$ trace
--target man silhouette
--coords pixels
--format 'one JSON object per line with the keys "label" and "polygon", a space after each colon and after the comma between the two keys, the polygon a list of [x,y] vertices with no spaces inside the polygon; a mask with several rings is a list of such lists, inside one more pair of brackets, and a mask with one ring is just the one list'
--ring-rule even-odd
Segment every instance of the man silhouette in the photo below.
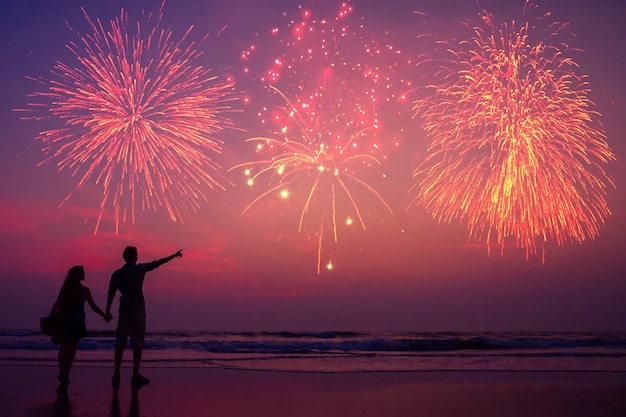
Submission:
{"label": "man silhouette", "polygon": [[112,380],[114,387],[120,386],[120,368],[126,343],[129,337],[133,354],[133,373],[130,385],[137,388],[147,384],[151,381],[140,374],[140,367],[145,338],[146,322],[145,302],[143,292],[143,284],[146,273],[153,270],[177,257],[182,257],[182,250],[164,258],[147,263],[137,263],[138,257],[137,247],[129,246],[123,250],[123,258],[126,263],[112,274],[108,291],[106,314],[110,314],[110,309],[117,290],[121,294],[120,298],[118,322],[116,332],[115,359],[115,370]]}

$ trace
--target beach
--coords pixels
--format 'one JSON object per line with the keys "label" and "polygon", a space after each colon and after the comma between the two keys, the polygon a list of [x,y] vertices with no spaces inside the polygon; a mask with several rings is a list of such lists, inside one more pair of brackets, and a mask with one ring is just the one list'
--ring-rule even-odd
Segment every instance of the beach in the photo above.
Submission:
{"label": "beach", "polygon": [[173,416],[202,417],[208,416],[231,417],[239,416],[340,417],[416,417],[525,416],[542,417],[625,416],[626,412],[626,372],[496,372],[466,371],[321,373],[231,370],[207,368],[146,368],[143,373],[153,381],[139,390],[132,390],[129,382],[131,369],[124,367],[121,385],[116,395],[110,384],[112,369],[104,367],[76,366],[72,371],[67,395],[56,395],[56,368],[52,366],[9,365],[1,367],[0,380],[3,388],[0,392],[2,415],[9,417],[68,416],[95,417],[104,416],[119,417],[132,416],[169,417]]}

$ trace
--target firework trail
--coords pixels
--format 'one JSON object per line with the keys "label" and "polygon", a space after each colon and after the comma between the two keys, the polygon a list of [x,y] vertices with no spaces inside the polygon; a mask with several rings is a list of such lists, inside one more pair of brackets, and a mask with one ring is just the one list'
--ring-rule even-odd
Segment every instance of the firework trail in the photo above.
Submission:
{"label": "firework trail", "polygon": [[[585,76],[577,75],[577,65],[571,57],[572,49],[558,40],[568,36],[568,25],[551,21],[549,13],[530,21],[498,26],[490,14],[482,12],[482,25],[475,26],[470,39],[456,43],[448,42],[442,46],[448,55],[431,85],[421,90],[413,106],[431,140],[429,154],[415,173],[417,194],[411,205],[421,205],[440,222],[467,221],[470,239],[499,243],[503,249],[506,238],[514,239],[518,247],[525,248],[527,255],[537,253],[537,244],[551,241],[557,244],[578,243],[595,238],[610,212],[605,200],[606,188],[613,185],[601,166],[615,159],[589,97],[589,87]],[[525,20],[535,6],[527,2],[524,11]]]}
{"label": "firework trail", "polygon": [[[378,167],[387,156],[385,152],[397,145],[392,138],[385,137],[381,107],[402,100],[394,76],[401,54],[390,43],[379,44],[361,20],[354,30],[347,22],[353,7],[343,2],[332,19],[315,19],[311,10],[300,8],[300,19],[290,20],[286,30],[273,28],[268,40],[253,44],[241,56],[244,66],[243,71],[263,90],[258,96],[262,105],[257,112],[265,137],[256,137],[248,140],[256,144],[260,159],[233,168],[245,168],[249,185],[267,187],[247,208],[262,201],[282,198],[288,200],[290,208],[299,212],[297,231],[317,238],[317,272],[321,268],[324,244],[337,244],[339,228],[345,225],[357,224],[363,230],[367,229],[365,218],[375,218],[380,222],[392,210],[371,184],[371,168]],[[331,255],[326,268],[331,269],[333,264]],[[383,208],[384,214],[375,213],[376,208]],[[272,53],[258,53],[264,47]],[[253,96],[249,100],[253,106],[257,97]],[[401,88],[408,88],[400,81],[396,81]]]}
{"label": "firework trail", "polygon": [[202,54],[188,38],[192,28],[187,31],[180,41],[174,41],[172,31],[160,28],[163,4],[157,15],[149,14],[135,26],[132,34],[127,15],[122,9],[121,16],[110,22],[110,30],[106,30],[99,20],[94,21],[83,11],[91,32],[83,36],[73,30],[79,40],[67,45],[76,60],[76,64],[57,63],[51,71],[53,76],[46,91],[35,93],[24,118],[37,120],[52,116],[64,121],[64,127],[40,132],[37,138],[42,141],[46,158],[41,164],[55,161],[59,170],[68,169],[78,178],[78,186],[61,204],[91,180],[103,187],[103,194],[95,230],[96,234],[106,209],[112,209],[117,231],[120,221],[135,220],[136,208],[155,210],[165,208],[173,221],[182,221],[183,211],[198,209],[208,189],[223,188],[218,165],[209,156],[221,152],[222,143],[215,135],[232,126],[225,114],[230,110],[228,103],[234,98],[232,80],[218,78],[212,71],[194,63]]}
{"label": "firework trail", "polygon": [[[380,194],[371,186],[357,175],[365,166],[380,165],[380,161],[370,154],[358,151],[358,141],[364,137],[369,129],[364,129],[353,136],[342,146],[330,146],[311,138],[310,134],[317,134],[316,129],[310,129],[306,122],[307,116],[301,118],[298,108],[288,101],[286,97],[277,91],[290,105],[284,109],[289,111],[288,118],[292,118],[291,126],[285,130],[297,129],[294,139],[250,138],[249,142],[256,142],[259,151],[269,148],[269,158],[242,164],[233,168],[245,168],[248,185],[253,186],[260,177],[270,177],[270,186],[244,209],[244,213],[252,206],[266,198],[275,199],[296,200],[291,204],[295,207],[302,207],[299,216],[298,231],[317,236],[318,244],[317,255],[317,273],[320,273],[324,242],[330,238],[335,244],[338,239],[338,225],[343,224],[350,227],[355,222],[365,231],[366,227],[361,206],[358,202],[366,193],[370,195],[391,213],[391,209]],[[332,270],[333,264],[331,259],[326,266]]]}

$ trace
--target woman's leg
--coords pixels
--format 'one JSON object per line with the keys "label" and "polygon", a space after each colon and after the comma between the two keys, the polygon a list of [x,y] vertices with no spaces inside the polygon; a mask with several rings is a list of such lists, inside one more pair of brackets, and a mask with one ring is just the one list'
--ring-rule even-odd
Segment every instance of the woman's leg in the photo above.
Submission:
{"label": "woman's leg", "polygon": [[80,340],[81,339],[77,339],[70,341],[70,344],[68,352],[67,363],[67,367],[66,376],[70,377],[69,376],[69,373],[72,367],[75,357],[77,349],[78,344]]}
{"label": "woman's leg", "polygon": [[58,353],[58,360],[59,372],[58,379],[61,380],[67,377],[66,369],[67,369],[66,363],[67,353],[68,348],[69,350],[68,342],[69,341],[63,340],[60,345]]}
{"label": "woman's leg", "polygon": [[61,383],[66,385],[69,384],[69,373],[73,364],[78,344],[80,339],[67,339],[62,341],[60,346],[58,358],[59,366],[59,379]]}

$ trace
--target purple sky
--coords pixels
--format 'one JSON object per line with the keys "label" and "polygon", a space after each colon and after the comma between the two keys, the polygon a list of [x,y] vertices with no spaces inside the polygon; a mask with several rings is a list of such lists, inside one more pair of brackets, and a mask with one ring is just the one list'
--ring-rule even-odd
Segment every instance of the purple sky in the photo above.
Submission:
{"label": "purple sky", "polygon": [[[29,95],[41,87],[27,77],[46,78],[57,61],[73,63],[65,44],[77,39],[64,22],[81,32],[89,31],[80,8],[106,24],[127,9],[131,23],[139,18],[141,10],[158,12],[160,0],[120,1],[73,0],[58,2],[28,0],[4,5],[1,15],[0,110],[2,149],[0,156],[0,283],[0,328],[33,328],[49,310],[68,269],[77,263],[86,266],[86,281],[99,305],[104,308],[109,275],[122,264],[121,252],[126,245],[138,246],[140,262],[160,258],[182,248],[184,256],[149,274],[145,285],[150,329],[257,330],[413,330],[417,331],[508,330],[626,330],[626,208],[624,156],[625,107],[626,29],[623,24],[626,6],[621,0],[540,1],[540,10],[552,11],[555,20],[569,22],[576,37],[571,46],[583,50],[575,55],[581,73],[589,76],[591,94],[617,161],[605,167],[617,186],[608,191],[607,203],[612,212],[596,240],[578,245],[545,244],[545,262],[507,244],[502,258],[495,247],[489,257],[486,246],[467,242],[466,227],[457,223],[439,225],[421,209],[404,210],[410,199],[411,173],[425,152],[427,139],[408,111],[387,122],[379,141],[398,142],[383,165],[386,180],[374,182],[395,213],[370,223],[366,232],[342,235],[334,249],[335,269],[316,274],[317,238],[286,231],[279,210],[262,203],[243,216],[242,211],[255,195],[246,186],[240,172],[223,172],[233,184],[222,191],[208,191],[198,211],[185,213],[184,223],[172,222],[165,212],[139,211],[135,223],[121,222],[117,234],[111,214],[106,214],[97,235],[94,230],[103,188],[90,182],[59,208],[59,204],[78,184],[69,170],[58,170],[54,163],[36,166],[44,157],[37,133],[60,127],[59,120],[27,121],[12,109],[25,108]],[[275,27],[286,27],[283,12],[298,19],[297,3],[287,0],[217,0],[213,1],[173,0],[164,6],[163,24],[179,39],[192,24],[191,40],[210,34],[200,63],[221,73],[235,75],[237,92],[253,96],[251,105],[232,105],[242,111],[231,116],[241,130],[223,133],[224,150],[214,158],[225,168],[255,159],[254,146],[244,140],[266,134],[259,125],[256,110],[264,100],[242,73],[241,53]],[[435,27],[440,35],[453,37],[462,32],[460,20],[477,16],[475,0],[441,0],[435,8],[426,0],[389,2],[355,0],[347,25],[363,18],[377,39],[388,35],[407,58],[416,58],[421,52],[417,37],[427,27]],[[505,21],[519,16],[523,2],[489,0],[480,4]],[[333,17],[341,2],[302,3],[317,16]],[[88,314],[90,328],[112,328]]]}

